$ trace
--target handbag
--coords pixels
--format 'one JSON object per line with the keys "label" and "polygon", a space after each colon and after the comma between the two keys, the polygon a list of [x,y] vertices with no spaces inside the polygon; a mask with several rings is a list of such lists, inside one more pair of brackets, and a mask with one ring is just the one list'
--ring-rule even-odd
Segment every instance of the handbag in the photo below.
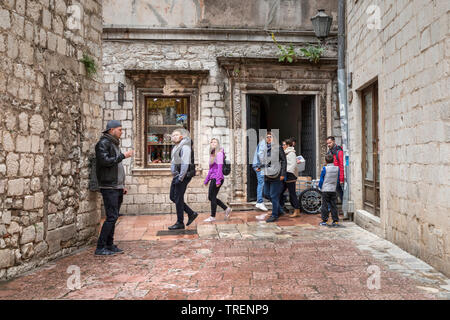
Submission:
{"label": "handbag", "polygon": [[224,162],[222,168],[222,172],[224,176],[226,176],[230,174],[231,170],[231,165],[230,161],[226,160],[226,156],[224,151]]}

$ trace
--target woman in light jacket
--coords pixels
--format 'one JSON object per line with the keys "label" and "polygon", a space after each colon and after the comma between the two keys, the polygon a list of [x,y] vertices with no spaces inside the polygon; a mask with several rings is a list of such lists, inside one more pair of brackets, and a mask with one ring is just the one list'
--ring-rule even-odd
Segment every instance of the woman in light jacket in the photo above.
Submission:
{"label": "woman in light jacket", "polygon": [[[288,216],[292,218],[300,216],[300,209],[299,200],[296,194],[296,184],[298,173],[298,169],[297,160],[294,147],[293,148],[293,143],[292,139],[287,139],[283,141],[282,146],[284,150],[286,156],[287,162],[287,170],[286,179],[283,190],[281,194],[280,201],[282,201],[282,196],[287,188],[289,192],[289,199],[291,204],[295,209],[293,214]],[[283,203],[279,204],[283,206]]]}
{"label": "woman in light jacket", "polygon": [[226,206],[220,199],[217,199],[217,195],[223,183],[224,179],[222,169],[224,161],[224,150],[220,148],[219,142],[216,138],[212,138],[210,144],[210,150],[209,169],[208,174],[204,182],[204,186],[210,183],[209,187],[208,198],[211,203],[211,216],[203,221],[208,222],[212,222],[216,220],[216,210],[218,205],[225,210],[225,219],[228,219],[232,210],[231,208]]}

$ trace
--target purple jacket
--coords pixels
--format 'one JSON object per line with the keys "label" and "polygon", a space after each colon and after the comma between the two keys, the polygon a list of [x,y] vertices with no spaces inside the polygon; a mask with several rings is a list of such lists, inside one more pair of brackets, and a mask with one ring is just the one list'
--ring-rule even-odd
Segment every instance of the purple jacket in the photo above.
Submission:
{"label": "purple jacket", "polygon": [[222,184],[224,178],[222,170],[224,159],[224,152],[222,148],[217,154],[217,155],[213,163],[209,165],[209,169],[208,174],[203,184],[207,184],[210,180],[215,179],[216,179],[216,185],[218,184]]}

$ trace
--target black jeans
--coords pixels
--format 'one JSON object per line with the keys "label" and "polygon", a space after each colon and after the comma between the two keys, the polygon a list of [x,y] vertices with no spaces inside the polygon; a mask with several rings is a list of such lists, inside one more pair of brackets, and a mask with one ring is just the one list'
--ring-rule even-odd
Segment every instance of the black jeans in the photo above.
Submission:
{"label": "black jeans", "polygon": [[97,244],[97,248],[101,249],[102,248],[113,245],[113,241],[116,222],[119,216],[120,209],[123,199],[123,189],[100,189],[103,199],[105,209],[106,217],[101,230]]}
{"label": "black jeans", "polygon": [[191,178],[184,178],[182,182],[175,184],[175,177],[172,181],[170,189],[170,200],[175,203],[176,207],[177,217],[177,223],[184,223],[184,210],[190,217],[194,212],[184,201],[184,195],[188,184],[191,180]]}
{"label": "black jeans", "polygon": [[217,196],[220,189],[223,183],[218,187],[216,185],[216,179],[212,179],[209,183],[210,183],[209,188],[208,198],[211,203],[211,216],[214,217],[216,216],[217,205],[219,205],[222,209],[226,210],[227,206],[219,199],[217,199]]}
{"label": "black jeans", "polygon": [[337,194],[339,197],[342,204],[343,202],[343,194],[344,192],[342,188],[340,183],[338,183],[336,189]]}
{"label": "black jeans", "polygon": [[337,202],[337,197],[336,192],[322,192],[322,202],[321,213],[322,219],[325,223],[328,219],[329,215],[329,208],[331,209],[331,213],[333,221],[334,222],[338,222],[339,220],[337,207],[336,200]]}
{"label": "black jeans", "polygon": [[289,192],[289,199],[291,204],[294,208],[295,209],[300,209],[299,200],[296,194],[296,182],[292,182],[288,183],[284,182],[283,188],[280,197],[280,204],[281,208],[283,208],[285,204],[286,199],[285,201],[284,193],[287,188]]}

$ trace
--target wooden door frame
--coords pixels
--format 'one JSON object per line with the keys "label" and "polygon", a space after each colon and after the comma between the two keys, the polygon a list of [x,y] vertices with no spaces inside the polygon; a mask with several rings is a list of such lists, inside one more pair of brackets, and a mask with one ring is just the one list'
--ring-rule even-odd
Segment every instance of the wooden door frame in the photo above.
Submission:
{"label": "wooden door frame", "polygon": [[[361,120],[361,130],[362,160],[362,171],[361,169],[362,178],[363,205],[364,209],[369,211],[376,216],[380,216],[380,184],[379,177],[377,177],[377,172],[379,169],[379,155],[378,150],[379,140],[378,123],[379,119],[378,112],[379,114],[378,95],[378,82],[376,81],[361,90],[362,113]],[[366,173],[366,149],[365,140],[366,134],[364,126],[366,115],[365,108],[366,110],[365,96],[368,92],[372,92],[372,138],[373,148],[372,152],[373,162],[373,186],[374,198],[373,207],[369,205],[366,196],[366,181],[365,177]]]}

